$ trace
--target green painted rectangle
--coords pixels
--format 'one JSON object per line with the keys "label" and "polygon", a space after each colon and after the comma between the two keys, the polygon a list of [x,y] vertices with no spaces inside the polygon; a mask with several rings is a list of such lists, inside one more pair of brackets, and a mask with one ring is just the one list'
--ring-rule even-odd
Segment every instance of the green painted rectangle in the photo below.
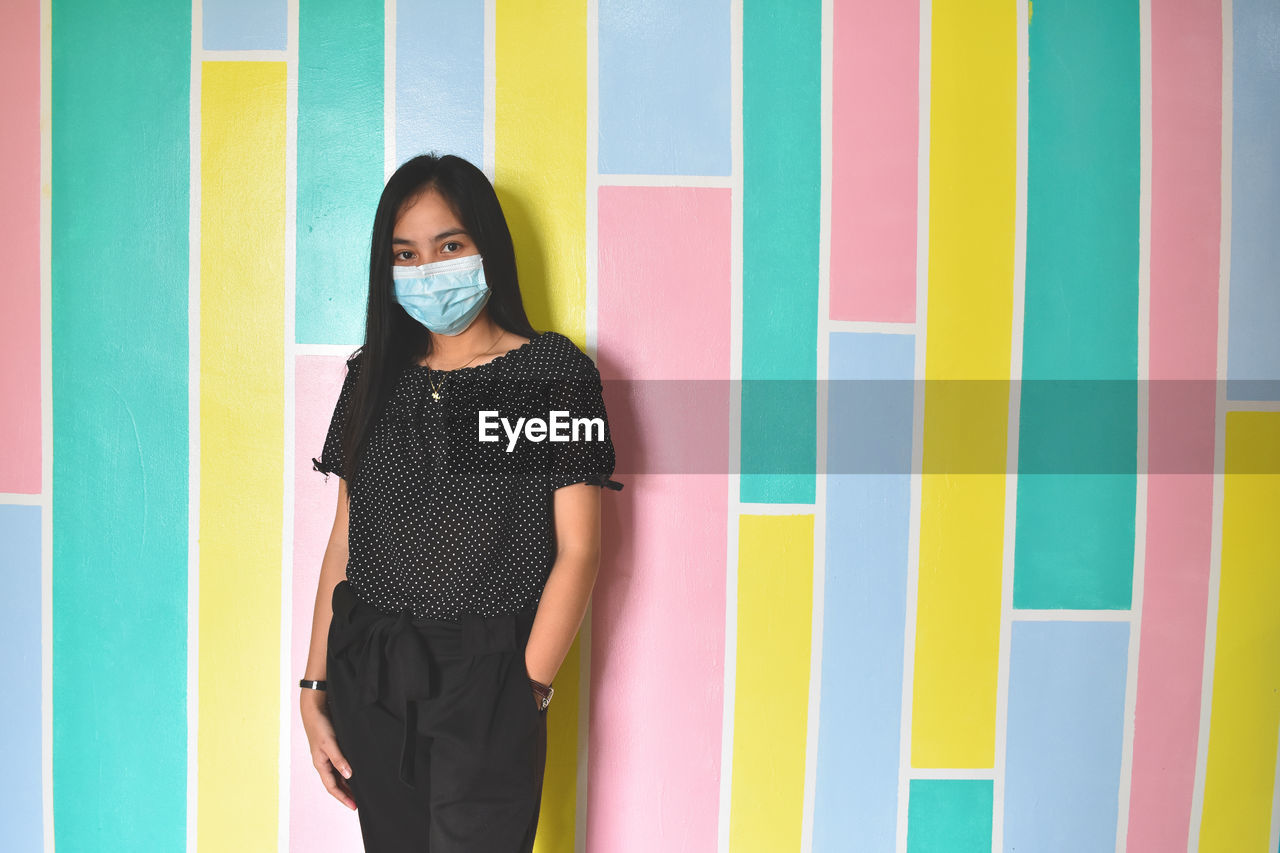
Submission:
{"label": "green painted rectangle", "polygon": [[741,450],[741,501],[812,503],[815,499],[817,400],[816,394],[821,166],[821,2],[817,0],[762,0],[743,7],[743,226]]}
{"label": "green painted rectangle", "polygon": [[189,428],[189,289],[191,6],[157,0],[123,0],[111,3],[55,2],[52,7],[52,133],[51,269],[52,359],[52,714],[53,820],[58,850],[182,850],[187,841],[187,701]]}
{"label": "green painted rectangle", "polygon": [[1136,477],[1131,474],[1094,474],[1090,470],[1133,471],[1136,464],[1140,154],[1140,37],[1138,4],[1087,0],[1078,3],[1036,5],[1029,26],[1029,77],[1025,307],[1022,374],[1023,380],[1080,380],[1072,383],[1023,381],[1019,431],[1019,470],[1069,472],[1024,476],[1018,479],[1013,607],[1043,609],[1126,609],[1131,607],[1135,526]]}
{"label": "green painted rectangle", "polygon": [[992,853],[993,782],[989,780],[912,779],[909,788],[907,853],[933,853],[940,850],[949,853]]}
{"label": "green painted rectangle", "polygon": [[295,334],[297,343],[353,344],[363,342],[369,277],[369,247],[373,218],[384,181],[384,3],[379,0],[316,0],[300,4],[298,74]]}

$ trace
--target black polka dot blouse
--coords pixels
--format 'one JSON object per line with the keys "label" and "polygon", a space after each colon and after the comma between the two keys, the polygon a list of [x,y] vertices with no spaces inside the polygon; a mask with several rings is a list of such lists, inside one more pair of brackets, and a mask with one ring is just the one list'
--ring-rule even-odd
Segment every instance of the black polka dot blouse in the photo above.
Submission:
{"label": "black polka dot blouse", "polygon": [[[623,485],[611,479],[615,458],[598,371],[592,360],[569,338],[550,330],[487,363],[444,372],[413,364],[403,369],[369,440],[360,474],[349,486],[348,580],[358,598],[389,614],[410,609],[415,617],[457,621],[465,611],[487,617],[516,611],[539,600],[555,559],[553,492],[560,487],[583,482],[616,490]],[[315,470],[347,478],[340,437],[362,359],[359,351],[347,361],[347,371]]]}

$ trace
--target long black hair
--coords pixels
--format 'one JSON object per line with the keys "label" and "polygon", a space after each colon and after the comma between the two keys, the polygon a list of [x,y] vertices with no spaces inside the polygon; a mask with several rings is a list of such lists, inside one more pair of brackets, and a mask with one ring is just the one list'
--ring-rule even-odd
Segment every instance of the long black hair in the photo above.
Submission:
{"label": "long black hair", "polygon": [[358,372],[342,435],[343,455],[350,485],[354,484],[367,440],[403,369],[430,354],[433,335],[422,325],[408,315],[395,298],[391,271],[393,230],[401,209],[427,191],[436,191],[450,206],[482,256],[486,281],[491,291],[485,309],[500,328],[532,339],[536,334],[527,317],[519,287],[514,247],[510,231],[495,190],[483,171],[463,158],[452,155],[423,154],[404,162],[387,181],[376,209],[370,244],[369,282],[365,342],[348,360],[348,369]]}

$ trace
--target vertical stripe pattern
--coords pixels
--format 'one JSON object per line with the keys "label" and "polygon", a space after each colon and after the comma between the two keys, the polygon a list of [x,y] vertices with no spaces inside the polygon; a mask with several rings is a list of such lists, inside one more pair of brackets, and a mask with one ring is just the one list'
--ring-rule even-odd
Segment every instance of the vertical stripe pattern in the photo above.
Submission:
{"label": "vertical stripe pattern", "polygon": [[742,308],[741,501],[812,503],[815,495],[816,439],[816,355],[818,304],[818,237],[821,164],[820,156],[821,10],[819,0],[764,0],[743,6],[743,137]]}
{"label": "vertical stripe pattern", "polygon": [[[1280,515],[1280,412],[1229,412],[1226,418],[1226,473],[1222,513],[1222,546],[1213,666],[1212,702],[1198,849],[1204,853],[1262,849],[1269,843],[1278,736],[1280,732],[1280,623],[1275,616],[1280,610],[1280,530],[1274,522]],[[1230,473],[1252,461],[1262,473]]]}
{"label": "vertical stripe pattern", "polygon": [[395,4],[395,166],[423,153],[454,154],[484,168],[484,3],[458,3],[445,0],[399,0]]}
{"label": "vertical stripe pattern", "polygon": [[[689,445],[690,430],[703,437],[706,470],[726,471],[729,404],[721,379],[729,370],[730,195],[725,189],[653,187],[602,187],[599,191],[599,361],[614,440],[625,490],[602,496],[604,541],[630,544],[609,555],[591,607],[591,703],[586,850],[713,850],[716,844],[723,712],[722,680],[726,586],[727,493],[721,476],[690,476],[673,452]],[[698,768],[697,772],[664,774],[664,784],[635,786],[635,774],[643,767]],[[683,348],[652,345],[667,336],[700,340],[700,357],[692,363]],[[677,300],[691,310],[672,313],[665,308]],[[652,702],[654,684],[661,683],[662,702]]]}
{"label": "vertical stripe pattern", "polygon": [[295,340],[299,343],[343,343],[363,341],[368,286],[370,232],[383,179],[384,20],[382,0],[310,0],[299,4],[299,39],[297,92]]}
{"label": "vertical stripe pattern", "polygon": [[798,849],[801,832],[812,605],[813,515],[742,515],[739,519],[739,553],[732,787],[729,835],[731,851]]}
{"label": "vertical stripe pattern", "polygon": [[813,850],[892,849],[896,840],[904,655],[909,565],[907,549],[911,510],[909,474],[912,456],[914,341],[913,336],[839,333],[831,336],[828,395],[827,514],[822,648],[832,653],[822,660]]}
{"label": "vertical stripe pattern", "polygon": [[[514,239],[522,294],[530,322],[537,329],[555,329],[585,348],[587,111],[586,45],[586,5],[584,0],[554,0],[538,4],[498,3],[494,34],[496,55],[495,187]],[[579,639],[575,639],[556,677],[558,710],[548,718],[548,751],[537,846],[540,852],[572,848],[576,836],[578,712],[580,674]]]}
{"label": "vertical stripe pattern", "polygon": [[916,318],[917,191],[919,103],[919,6],[914,3],[883,4],[872,0],[833,3],[832,142],[833,150],[831,200],[830,317],[839,320],[913,322]]}
{"label": "vertical stripe pattern", "polygon": [[538,850],[1129,850],[1280,851],[1280,539],[1280,290],[1274,286],[1280,218],[1280,12],[1270,0],[878,4],[865,0],[544,0],[358,0],[16,1],[0,10],[0,256],[5,272],[0,327],[0,532],[10,609],[1,666],[13,790],[0,811],[0,849],[359,849],[359,815],[337,807],[318,779],[295,703],[312,636],[317,573],[333,522],[337,485],[312,471],[349,353],[365,339],[370,227],[388,171],[422,152],[456,153],[488,169],[509,219],[529,319],[573,338],[600,366],[624,492],[602,491],[602,554],[590,609],[556,676]]}
{"label": "vertical stripe pattern", "polygon": [[1027,252],[1018,471],[1031,473],[1018,481],[1014,604],[1015,608],[1120,609],[1131,607],[1136,487],[1138,254],[1140,137],[1138,5],[1090,0],[1068,5],[1040,4],[1029,24]]}
{"label": "vertical stripe pattern", "polygon": [[1280,401],[1280,288],[1276,287],[1275,271],[1280,267],[1280,242],[1274,238],[1280,230],[1280,169],[1277,165],[1276,139],[1280,137],[1280,99],[1275,96],[1280,83],[1280,64],[1277,60],[1276,32],[1280,25],[1280,8],[1267,0],[1231,0],[1232,28],[1231,240],[1230,333],[1228,337],[1228,399]]}
{"label": "vertical stripe pattern", "polygon": [[608,173],[679,175],[727,175],[731,173],[729,0],[695,3],[678,0],[605,0],[599,3],[599,172]]}
{"label": "vertical stripe pattern", "polygon": [[1124,715],[1129,626],[1123,622],[1015,621],[1012,626],[1009,685],[1003,843],[1004,850],[1113,850],[1115,841]]}
{"label": "vertical stripe pattern", "polygon": [[40,380],[41,328],[41,200],[49,191],[41,185],[41,124],[40,57],[41,39],[39,2],[8,3],[0,12],[0,78],[6,82],[0,89],[0,122],[6,128],[0,139],[0,265],[5,271],[4,310],[0,312],[0,339],[7,345],[7,369],[0,372],[0,425],[0,492],[36,494],[41,491],[42,384]]}
{"label": "vertical stripe pattern", "polygon": [[187,839],[188,681],[188,369],[190,8],[152,0],[110,4],[52,5],[52,185],[58,188],[51,207],[52,422],[52,795],[58,850],[183,849]]}
{"label": "vertical stripe pattern", "polygon": [[1213,529],[1213,477],[1218,330],[1221,199],[1221,98],[1209,83],[1222,77],[1222,15],[1219,3],[1206,1],[1175,6],[1157,2],[1151,7],[1152,163],[1151,222],[1149,354],[1148,471],[1144,568],[1135,718],[1131,783],[1126,848],[1131,853],[1152,853],[1185,848],[1193,797]]}
{"label": "vertical stripe pattern", "polygon": [[278,660],[281,605],[280,542],[283,472],[276,449],[283,444],[284,264],[285,62],[203,62],[201,72],[200,448],[199,733],[199,842],[201,847],[251,849],[272,846],[276,835],[279,739],[279,671],[263,662]]}
{"label": "vertical stripe pattern", "polygon": [[920,768],[989,768],[993,766],[1001,593],[1008,384],[1009,368],[1012,323],[1016,33],[1013,9],[997,4],[940,3],[933,6],[934,33],[932,47],[928,317],[923,461],[911,765]]}

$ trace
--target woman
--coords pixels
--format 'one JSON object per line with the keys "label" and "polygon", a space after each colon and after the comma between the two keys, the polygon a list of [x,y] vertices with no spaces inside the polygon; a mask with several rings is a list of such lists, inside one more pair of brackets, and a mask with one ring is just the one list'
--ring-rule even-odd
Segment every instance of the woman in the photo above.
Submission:
{"label": "woman", "polygon": [[536,831],[545,763],[546,721],[555,676],[581,624],[598,570],[601,486],[613,489],[614,454],[596,366],[571,340],[553,331],[535,332],[523,309],[510,233],[494,190],[480,169],[458,157],[419,156],[399,167],[382,192],[373,226],[365,344],[350,358],[316,470],[340,476],[337,512],[320,572],[309,656],[301,690],[301,713],[315,766],[328,792],[358,813],[366,851],[530,851]]}

